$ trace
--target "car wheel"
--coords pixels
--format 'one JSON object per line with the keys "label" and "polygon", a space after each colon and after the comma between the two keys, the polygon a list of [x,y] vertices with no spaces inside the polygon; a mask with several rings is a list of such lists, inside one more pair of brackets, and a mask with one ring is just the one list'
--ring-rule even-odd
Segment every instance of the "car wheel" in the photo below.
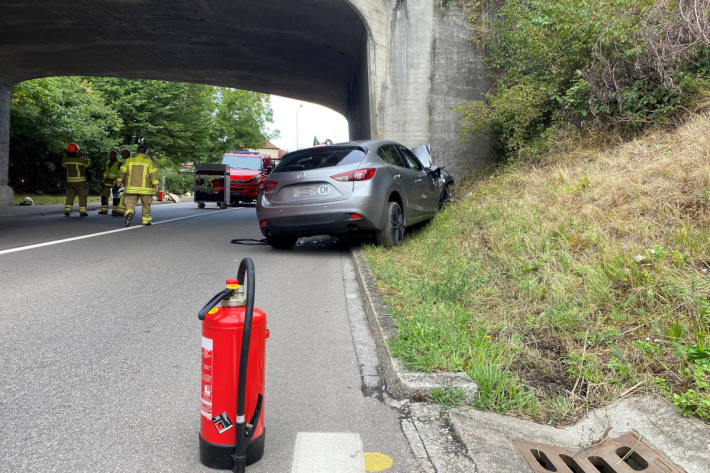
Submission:
{"label": "car wheel", "polygon": [[198,202],[198,208],[202,209],[205,208],[205,203],[203,202]]}
{"label": "car wheel", "polygon": [[229,205],[225,202],[218,202],[218,204],[217,204],[220,209],[226,209],[228,206]]}
{"label": "car wheel", "polygon": [[439,199],[438,210],[442,210],[449,201],[450,203],[451,197],[451,188],[450,184],[444,187],[441,192]]}
{"label": "car wheel", "polygon": [[397,202],[388,202],[385,208],[385,223],[382,230],[378,230],[375,234],[376,243],[381,246],[386,247],[398,246],[402,244],[405,232],[404,219],[402,208]]}
{"label": "car wheel", "polygon": [[277,249],[289,249],[293,247],[299,238],[296,236],[284,235],[286,236],[270,236],[266,238],[268,244]]}

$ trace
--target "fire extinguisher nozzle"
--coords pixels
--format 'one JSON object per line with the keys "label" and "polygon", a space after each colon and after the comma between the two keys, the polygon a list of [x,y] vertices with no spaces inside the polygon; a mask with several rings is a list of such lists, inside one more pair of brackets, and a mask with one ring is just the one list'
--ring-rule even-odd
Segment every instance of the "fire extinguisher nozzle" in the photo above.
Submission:
{"label": "fire extinguisher nozzle", "polygon": [[236,455],[236,454],[232,456],[234,460],[234,465],[233,472],[236,473],[245,473],[245,469],[247,458],[245,455]]}

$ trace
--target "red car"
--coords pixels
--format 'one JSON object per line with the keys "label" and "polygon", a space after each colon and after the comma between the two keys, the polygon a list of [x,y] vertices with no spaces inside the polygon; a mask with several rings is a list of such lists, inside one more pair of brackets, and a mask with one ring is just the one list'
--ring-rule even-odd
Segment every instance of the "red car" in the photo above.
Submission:
{"label": "red car", "polygon": [[[223,155],[221,163],[229,166],[230,190],[230,204],[234,205],[238,205],[242,202],[256,200],[259,191],[258,186],[266,177],[270,173],[274,166],[273,160],[270,156],[254,151],[231,151]],[[223,183],[214,182],[214,188],[215,192],[221,192],[223,188]]]}

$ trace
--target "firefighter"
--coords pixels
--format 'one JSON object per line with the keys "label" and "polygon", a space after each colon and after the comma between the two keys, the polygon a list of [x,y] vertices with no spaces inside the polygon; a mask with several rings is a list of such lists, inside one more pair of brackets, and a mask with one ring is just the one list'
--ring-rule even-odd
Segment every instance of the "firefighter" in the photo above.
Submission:
{"label": "firefighter", "polygon": [[117,151],[111,150],[109,154],[109,161],[106,163],[103,174],[103,184],[101,196],[101,209],[99,214],[107,215],[108,213],[109,201],[115,182],[119,168],[121,163],[117,159]]}
{"label": "firefighter", "polygon": [[[125,204],[124,199],[125,193],[125,189],[119,189],[118,182],[114,184],[113,194],[114,196],[113,201],[113,205],[112,216],[123,216],[125,213]],[[126,162],[130,157],[130,151],[124,148],[121,152],[121,161],[119,165],[119,169],[122,164]]]}
{"label": "firefighter", "polygon": [[87,210],[88,184],[86,177],[87,168],[91,165],[91,161],[85,156],[79,153],[80,149],[78,145],[74,143],[70,143],[66,149],[66,155],[62,161],[62,165],[66,170],[66,182],[65,186],[66,192],[66,198],[64,215],[69,217],[73,206],[74,199],[78,194],[79,200],[79,208],[80,216],[84,217],[88,216]]}
{"label": "firefighter", "polygon": [[151,225],[151,204],[153,197],[158,188],[158,172],[152,161],[146,154],[146,149],[145,145],[139,145],[135,156],[129,158],[121,165],[118,175],[118,184],[124,188],[125,217],[124,220],[124,226],[129,226],[135,213],[135,208],[139,197],[142,204],[142,221],[143,225]]}

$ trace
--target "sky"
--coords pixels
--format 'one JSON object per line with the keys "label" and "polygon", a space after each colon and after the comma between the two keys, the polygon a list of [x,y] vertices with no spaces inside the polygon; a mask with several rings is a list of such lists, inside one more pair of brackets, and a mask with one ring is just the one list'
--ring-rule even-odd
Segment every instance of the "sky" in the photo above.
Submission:
{"label": "sky", "polygon": [[[287,151],[292,151],[298,148],[304,148],[312,145],[314,136],[321,142],[329,138],[335,143],[349,140],[347,121],[344,116],[330,109],[319,105],[283,97],[271,95],[271,103],[274,121],[268,128],[280,130],[280,137],[270,140],[273,144]],[[296,136],[296,125],[298,129],[298,143]]]}

